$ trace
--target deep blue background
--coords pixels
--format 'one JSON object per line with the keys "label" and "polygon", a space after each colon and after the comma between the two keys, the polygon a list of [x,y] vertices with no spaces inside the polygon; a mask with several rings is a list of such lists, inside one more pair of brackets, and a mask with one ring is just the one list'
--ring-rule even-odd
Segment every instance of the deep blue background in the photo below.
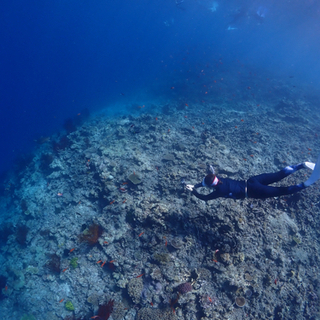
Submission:
{"label": "deep blue background", "polygon": [[[155,96],[170,97],[170,88],[189,76],[195,81],[203,66],[215,68],[225,68],[237,75],[240,63],[251,69],[285,77],[294,76],[301,83],[312,83],[316,94],[319,83],[319,28],[320,22],[319,4],[315,1],[217,1],[219,5],[216,12],[209,11],[213,1],[187,0],[177,6],[174,0],[74,1],[31,1],[14,0],[2,3],[0,15],[0,125],[1,145],[0,171],[10,168],[12,160],[21,153],[31,151],[34,145],[34,139],[57,132],[66,118],[74,116],[87,106],[93,112],[106,107],[112,108],[112,104],[126,103],[139,92]],[[265,18],[259,18],[256,13],[260,5],[268,9]],[[231,23],[236,30],[226,30]]]}

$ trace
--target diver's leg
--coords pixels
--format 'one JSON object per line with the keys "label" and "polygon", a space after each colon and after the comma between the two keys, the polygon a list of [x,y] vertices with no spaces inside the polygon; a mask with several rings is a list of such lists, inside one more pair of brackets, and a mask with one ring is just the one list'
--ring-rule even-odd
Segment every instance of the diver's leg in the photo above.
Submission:
{"label": "diver's leg", "polygon": [[250,180],[248,182],[248,196],[254,198],[258,198],[262,199],[265,198],[281,196],[286,195],[293,194],[302,190],[306,188],[306,186],[302,183],[295,185],[287,187],[273,187],[260,184],[258,181]]}
{"label": "diver's leg", "polygon": [[285,168],[277,172],[273,173],[267,173],[252,177],[263,185],[267,185],[272,183],[277,182],[288,176],[293,173],[305,167],[303,163],[295,165],[285,167]]}

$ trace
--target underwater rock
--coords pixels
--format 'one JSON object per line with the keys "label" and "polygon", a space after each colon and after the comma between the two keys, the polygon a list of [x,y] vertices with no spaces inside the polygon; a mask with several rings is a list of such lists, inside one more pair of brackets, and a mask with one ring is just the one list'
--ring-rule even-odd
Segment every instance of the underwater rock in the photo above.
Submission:
{"label": "underwater rock", "polygon": [[94,293],[90,295],[89,295],[87,299],[87,302],[96,306],[100,305],[99,304],[99,295],[95,293]]}
{"label": "underwater rock", "polygon": [[170,254],[168,253],[155,253],[153,256],[154,259],[162,264],[165,264],[171,261]]}
{"label": "underwater rock", "polygon": [[27,272],[25,273],[33,274],[37,274],[39,273],[39,269],[36,267],[32,266],[28,266],[25,271]]}
{"label": "underwater rock", "polygon": [[12,272],[14,276],[14,282],[13,280],[12,285],[15,290],[19,290],[25,286],[25,277],[23,272],[19,270],[12,270]]}
{"label": "underwater rock", "polygon": [[179,249],[183,248],[184,244],[184,242],[181,238],[175,237],[177,238],[173,238],[170,242],[170,243],[175,249]]}
{"label": "underwater rock", "polygon": [[138,175],[134,173],[130,175],[129,175],[128,179],[135,185],[137,185],[141,183],[142,183],[142,181]]}
{"label": "underwater rock", "polygon": [[167,154],[163,156],[162,159],[162,160],[167,161],[174,161],[175,160],[175,156],[172,154]]}
{"label": "underwater rock", "polygon": [[36,320],[36,318],[31,314],[25,314],[19,319],[22,320]]}

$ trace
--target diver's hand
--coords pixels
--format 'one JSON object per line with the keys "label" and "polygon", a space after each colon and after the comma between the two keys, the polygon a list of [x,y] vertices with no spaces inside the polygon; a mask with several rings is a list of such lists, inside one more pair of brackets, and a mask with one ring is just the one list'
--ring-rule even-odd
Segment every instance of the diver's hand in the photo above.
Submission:
{"label": "diver's hand", "polygon": [[193,191],[194,187],[194,185],[192,185],[188,184],[187,186],[186,184],[186,189],[190,191]]}

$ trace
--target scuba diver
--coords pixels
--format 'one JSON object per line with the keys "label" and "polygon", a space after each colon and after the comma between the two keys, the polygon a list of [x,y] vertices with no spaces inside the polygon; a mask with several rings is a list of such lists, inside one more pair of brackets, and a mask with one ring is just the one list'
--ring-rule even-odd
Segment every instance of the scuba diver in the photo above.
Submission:
{"label": "scuba diver", "polygon": [[[212,200],[220,197],[236,199],[254,198],[259,199],[263,199],[271,197],[277,197],[279,196],[293,194],[306,188],[315,182],[320,178],[320,154],[316,164],[310,162],[306,162],[292,166],[288,166],[276,173],[266,173],[252,177],[247,180],[239,181],[226,178],[220,178],[215,175],[213,167],[211,165],[210,168],[212,173],[206,175],[201,183],[194,185],[185,185],[186,189],[190,191],[198,198],[204,201]],[[309,168],[313,171],[309,179],[302,183],[287,187],[273,187],[268,185],[278,181],[303,168]],[[200,194],[195,190],[200,187],[206,187],[211,188],[215,191],[206,195]]]}

